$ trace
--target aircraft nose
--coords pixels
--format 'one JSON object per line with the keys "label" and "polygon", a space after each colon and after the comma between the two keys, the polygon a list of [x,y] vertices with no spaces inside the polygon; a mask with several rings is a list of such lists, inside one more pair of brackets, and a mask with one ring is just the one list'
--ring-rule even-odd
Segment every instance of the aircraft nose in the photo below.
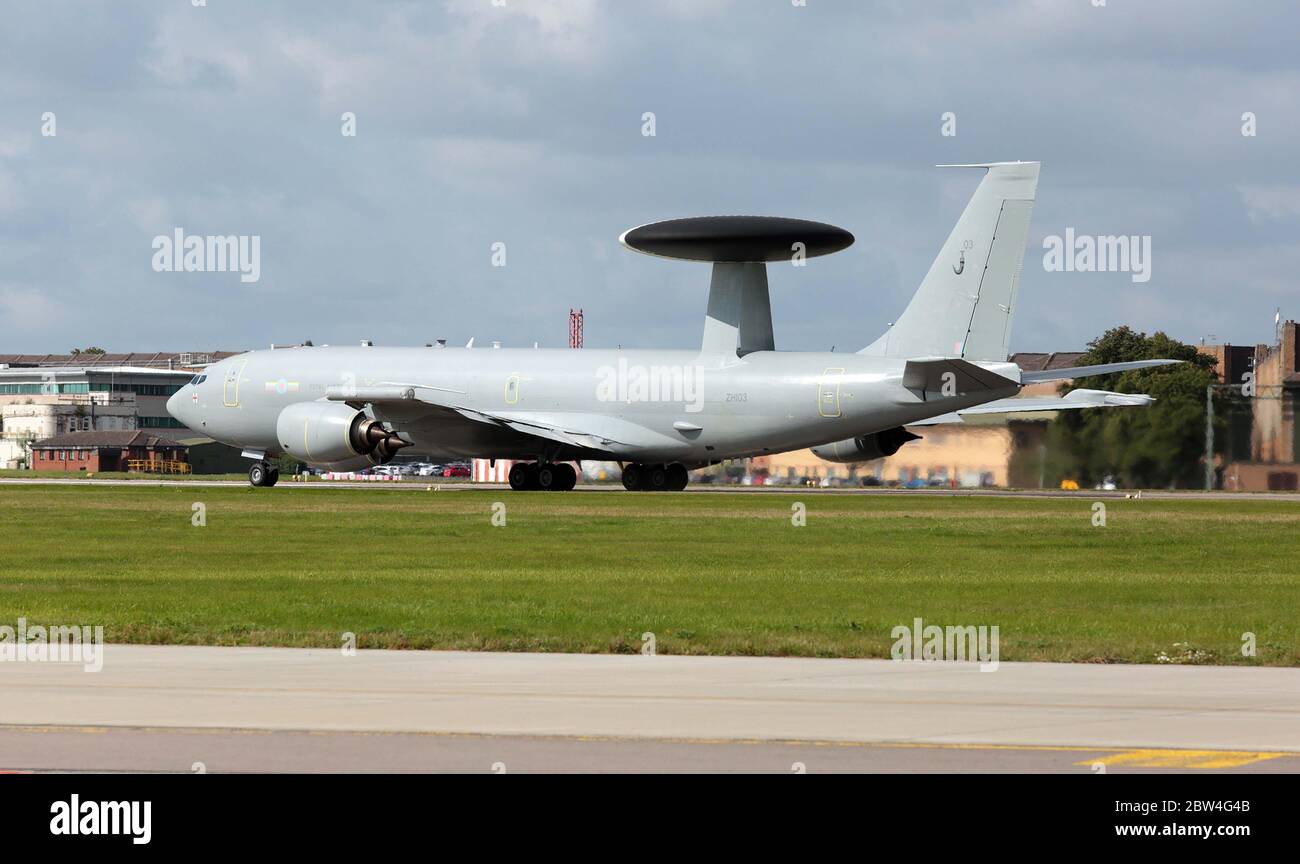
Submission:
{"label": "aircraft nose", "polygon": [[167,401],[165,406],[168,413],[174,418],[179,421],[184,422],[180,414],[180,407],[182,403],[182,391],[178,391],[170,396]]}

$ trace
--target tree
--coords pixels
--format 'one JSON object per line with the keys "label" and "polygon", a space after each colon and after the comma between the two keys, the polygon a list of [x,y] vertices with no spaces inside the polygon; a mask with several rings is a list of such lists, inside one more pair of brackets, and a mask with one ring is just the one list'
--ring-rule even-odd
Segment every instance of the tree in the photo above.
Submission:
{"label": "tree", "polygon": [[1078,480],[1083,487],[1094,485],[1110,474],[1121,485],[1131,487],[1198,487],[1203,476],[1206,387],[1217,381],[1215,359],[1158,331],[1150,336],[1125,326],[1110,329],[1088,344],[1089,350],[1079,361],[1080,366],[1160,358],[1183,360],[1183,364],[1091,377],[1061,387],[1062,392],[1079,387],[1127,393],[1147,393],[1157,400],[1145,408],[1086,409],[1060,412],[1049,428],[1048,439],[1057,475]]}
{"label": "tree", "polygon": [[73,356],[78,356],[82,354],[98,355],[102,355],[106,353],[105,349],[96,346],[92,346],[84,349],[75,348],[71,349],[70,354]]}
{"label": "tree", "polygon": [[296,474],[301,472],[305,467],[303,463],[295,457],[285,454],[283,454],[276,458],[274,462],[276,469],[287,476]]}

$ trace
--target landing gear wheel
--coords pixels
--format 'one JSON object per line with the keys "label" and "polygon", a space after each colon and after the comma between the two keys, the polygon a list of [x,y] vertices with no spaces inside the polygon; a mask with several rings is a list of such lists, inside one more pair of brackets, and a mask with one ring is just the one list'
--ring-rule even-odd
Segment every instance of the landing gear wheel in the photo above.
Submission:
{"label": "landing gear wheel", "polygon": [[525,489],[532,490],[536,490],[540,488],[539,477],[539,465],[536,463],[529,463],[525,465],[526,475]]}
{"label": "landing gear wheel", "polygon": [[686,469],[681,463],[673,463],[667,467],[668,481],[667,487],[669,491],[683,491],[689,483],[689,477]]}
{"label": "landing gear wheel", "polygon": [[268,464],[261,461],[253,463],[249,470],[249,482],[254,487],[262,487],[270,485],[268,482],[270,472],[270,468]]}
{"label": "landing gear wheel", "polygon": [[560,483],[560,474],[555,465],[548,463],[538,465],[536,475],[538,487],[545,491],[558,491]]}
{"label": "landing gear wheel", "polygon": [[567,463],[556,466],[561,475],[562,485],[558,486],[559,491],[570,491],[575,488],[577,481],[577,472],[573,466]]}
{"label": "landing gear wheel", "polygon": [[264,483],[265,486],[270,487],[275,485],[278,481],[280,473],[278,468],[272,467],[267,474],[267,477]]}
{"label": "landing gear wheel", "polygon": [[664,465],[656,465],[649,468],[645,475],[645,487],[650,491],[665,491],[668,487],[668,473]]}
{"label": "landing gear wheel", "polygon": [[642,480],[644,473],[644,467],[637,463],[632,463],[625,466],[622,471],[622,482],[626,490],[631,491],[635,491],[641,488]]}
{"label": "landing gear wheel", "polygon": [[508,481],[511,489],[518,491],[524,490],[528,488],[528,471],[529,465],[525,463],[514,463],[508,473]]}

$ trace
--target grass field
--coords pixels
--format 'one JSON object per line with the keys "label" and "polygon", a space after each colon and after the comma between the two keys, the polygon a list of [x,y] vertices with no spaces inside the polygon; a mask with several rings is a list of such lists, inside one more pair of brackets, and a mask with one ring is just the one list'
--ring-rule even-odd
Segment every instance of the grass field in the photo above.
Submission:
{"label": "grass field", "polygon": [[[109,641],[338,647],[343,632],[355,632],[360,647],[610,652],[637,652],[643,632],[655,632],[658,652],[887,657],[898,624],[999,625],[1002,661],[1154,662],[1162,653],[1176,662],[1300,664],[1300,502],[1107,500],[1106,527],[1093,527],[1092,500],[893,495],[825,495],[452,492],[45,485],[0,487],[0,623],[103,624]],[[1255,633],[1258,657],[1241,656],[1242,633]],[[807,504],[806,527],[790,524],[794,500]],[[506,504],[506,527],[491,526],[492,506]],[[206,527],[190,524],[196,501],[206,506]]]}

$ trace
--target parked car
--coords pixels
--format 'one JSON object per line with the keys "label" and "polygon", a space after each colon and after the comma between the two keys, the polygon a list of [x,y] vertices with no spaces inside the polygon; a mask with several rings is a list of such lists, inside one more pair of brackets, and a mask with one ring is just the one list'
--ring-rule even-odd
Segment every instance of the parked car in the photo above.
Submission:
{"label": "parked car", "polygon": [[442,476],[447,478],[458,477],[471,477],[470,467],[463,465],[449,465],[444,467]]}

